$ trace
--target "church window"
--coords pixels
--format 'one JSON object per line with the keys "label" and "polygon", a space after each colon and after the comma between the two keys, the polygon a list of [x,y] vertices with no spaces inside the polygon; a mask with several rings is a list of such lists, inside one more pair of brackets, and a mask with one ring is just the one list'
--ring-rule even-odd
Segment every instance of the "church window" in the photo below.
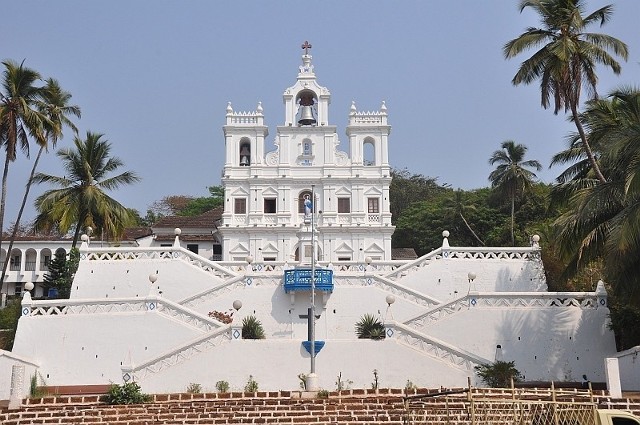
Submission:
{"label": "church window", "polygon": [[[250,164],[251,159],[250,142],[248,141],[244,141],[240,143],[239,160],[240,167],[241,166],[249,166]],[[247,139],[242,139],[245,140]]]}
{"label": "church window", "polygon": [[264,260],[266,262],[275,262],[276,260],[276,258],[274,257],[264,257],[263,261]]}
{"label": "church window", "polygon": [[338,198],[338,213],[350,213],[350,198],[346,197],[340,197],[342,198]]}
{"label": "church window", "polygon": [[234,213],[237,214],[246,214],[246,198],[235,198],[234,203]]}
{"label": "church window", "polygon": [[198,254],[198,250],[199,248],[198,244],[187,244],[186,249],[196,254]]}
{"label": "church window", "polygon": [[377,198],[368,198],[368,213],[379,213],[379,199]]}
{"label": "church window", "polygon": [[351,261],[351,257],[338,257],[338,261]]}
{"label": "church window", "polygon": [[277,203],[275,198],[267,198],[265,199],[264,200],[264,213],[268,214],[272,214],[276,213],[277,205]]}
{"label": "church window", "polygon": [[305,190],[299,194],[298,201],[298,213],[303,214],[305,213],[305,199],[311,199],[312,194],[311,191]]}
{"label": "church window", "polygon": [[363,166],[374,166],[376,162],[375,159],[375,145],[374,140],[370,138],[365,138],[363,145]]}
{"label": "church window", "polygon": [[312,149],[312,142],[308,139],[303,141],[303,155],[306,156],[311,156],[313,152]]}

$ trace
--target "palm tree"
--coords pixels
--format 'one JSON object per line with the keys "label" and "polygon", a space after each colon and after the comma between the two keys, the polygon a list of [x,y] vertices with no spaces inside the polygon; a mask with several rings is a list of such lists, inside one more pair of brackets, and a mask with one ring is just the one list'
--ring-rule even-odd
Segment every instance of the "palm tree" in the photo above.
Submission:
{"label": "palm tree", "polygon": [[[637,219],[640,215],[640,89],[623,88],[612,93],[608,98],[589,102],[587,109],[579,117],[588,134],[588,137],[601,153],[601,162],[610,177],[606,183],[596,185],[573,164],[562,175],[553,197],[556,203],[564,202],[570,206],[555,222],[559,229],[559,240],[562,254],[568,261],[567,275],[571,275],[598,258],[605,258],[605,279],[615,283],[614,290],[628,298],[637,298],[640,302],[640,280],[637,276],[637,269],[640,265],[640,226]],[[555,156],[553,160],[558,163],[571,161],[571,155],[565,151]],[[567,151],[573,150],[574,135],[571,145]]]}
{"label": "palm tree", "polygon": [[[53,79],[48,79],[42,93],[43,99],[37,102],[37,108],[41,114],[48,119],[44,123],[44,130],[46,138],[46,142],[50,142],[51,147],[55,147],[59,138],[63,137],[62,130],[63,126],[69,126],[77,135],[77,127],[69,120],[68,115],[73,115],[80,118],[80,108],[76,105],[69,105],[71,94],[61,89],[58,82]],[[48,150],[48,143],[41,144],[30,174],[22,201],[11,236],[10,237],[7,252],[11,252],[28,197],[32,183],[33,178],[43,151]],[[0,288],[4,281],[4,277],[10,258],[6,256],[0,278]]]}
{"label": "palm tree", "polygon": [[63,149],[57,152],[58,157],[62,160],[66,175],[62,177],[38,173],[32,178],[34,183],[51,183],[60,187],[46,192],[36,199],[36,206],[39,213],[35,221],[35,227],[47,229],[57,225],[62,233],[74,228],[73,248],[76,246],[80,231],[86,225],[113,237],[120,237],[125,227],[133,220],[128,209],[106,194],[104,190],[113,190],[125,184],[132,184],[140,179],[130,170],[114,176],[108,176],[124,164],[118,157],[110,157],[111,144],[101,139],[103,135],[87,131],[86,141],[77,136],[74,139],[75,149]]}
{"label": "palm tree", "polygon": [[489,174],[489,179],[493,188],[497,188],[506,196],[510,199],[511,205],[511,239],[512,245],[515,245],[514,227],[515,209],[515,200],[517,196],[523,193],[530,188],[533,182],[537,178],[536,174],[526,168],[533,168],[538,171],[542,168],[541,164],[536,160],[530,160],[524,161],[524,157],[527,150],[526,145],[518,144],[511,140],[507,140],[502,143],[500,150],[494,151],[489,160],[490,165],[498,164],[497,168]]}
{"label": "palm tree", "polygon": [[586,16],[583,15],[584,7],[584,0],[521,0],[520,11],[530,7],[540,15],[542,28],[529,28],[517,38],[506,43],[503,50],[506,59],[511,59],[526,50],[536,49],[535,53],[522,63],[512,81],[514,85],[527,84],[540,79],[541,93],[541,103],[544,109],[549,107],[553,98],[555,115],[561,109],[570,111],[581,140],[581,148],[585,151],[597,180],[605,183],[606,179],[601,170],[578,116],[581,93],[583,86],[593,98],[597,98],[596,86],[597,82],[596,65],[601,64],[609,68],[616,74],[620,74],[621,68],[609,51],[626,60],[628,55],[627,45],[616,38],[604,34],[584,32],[591,25],[600,21],[600,27],[609,20],[613,11],[613,5],[605,6]]}
{"label": "palm tree", "polygon": [[462,220],[468,230],[478,242],[480,245],[484,246],[485,244],[479,237],[472,228],[465,217],[465,212],[474,211],[476,210],[475,205],[465,202],[463,190],[459,189],[454,192],[454,196],[444,199],[445,214],[449,216],[457,216]]}
{"label": "palm tree", "polygon": [[46,144],[46,137],[43,130],[47,119],[37,108],[43,96],[43,89],[35,84],[40,80],[40,73],[10,60],[2,61],[4,68],[2,83],[2,92],[0,92],[0,143],[6,151],[2,180],[2,187],[0,199],[0,243],[3,232],[9,164],[16,160],[18,147],[29,157],[29,139],[33,138],[41,146]]}

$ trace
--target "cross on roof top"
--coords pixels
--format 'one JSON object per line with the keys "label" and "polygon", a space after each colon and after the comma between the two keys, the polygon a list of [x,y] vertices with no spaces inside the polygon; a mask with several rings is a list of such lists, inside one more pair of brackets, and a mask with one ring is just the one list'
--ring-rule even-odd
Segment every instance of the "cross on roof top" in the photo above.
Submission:
{"label": "cross on roof top", "polygon": [[301,46],[305,51],[305,55],[308,55],[308,50],[313,47],[312,46],[308,41],[305,41],[303,45]]}

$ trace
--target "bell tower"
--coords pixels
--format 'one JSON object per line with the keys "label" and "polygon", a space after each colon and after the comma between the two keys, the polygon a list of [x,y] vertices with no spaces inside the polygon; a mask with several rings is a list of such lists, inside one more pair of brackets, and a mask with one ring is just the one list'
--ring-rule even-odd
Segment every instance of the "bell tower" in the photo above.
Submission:
{"label": "bell tower", "polygon": [[302,46],[305,52],[302,56],[302,65],[300,66],[296,84],[286,90],[283,96],[283,100],[285,105],[285,126],[324,126],[329,125],[328,106],[330,103],[330,94],[328,89],[319,85],[317,82],[312,63],[312,57],[308,50],[313,46],[306,41]]}

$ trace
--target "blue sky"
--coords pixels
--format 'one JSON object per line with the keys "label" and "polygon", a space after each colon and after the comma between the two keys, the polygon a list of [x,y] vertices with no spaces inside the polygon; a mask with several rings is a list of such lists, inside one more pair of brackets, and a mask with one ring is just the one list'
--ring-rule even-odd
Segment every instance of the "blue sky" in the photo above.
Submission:
{"label": "blue sky", "polygon": [[[82,109],[83,117],[77,123],[82,135],[88,130],[101,133],[112,143],[113,153],[143,178],[141,182],[111,195],[143,214],[151,203],[169,194],[207,196],[207,186],[219,184],[224,144],[222,129],[227,101],[231,101],[235,110],[254,110],[260,100],[270,129],[266,150],[272,150],[276,126],[284,122],[283,91],[295,82],[304,40],[310,40],[317,79],[332,92],[330,118],[346,151],[345,125],[352,99],[360,110],[376,110],[385,99],[392,128],[390,143],[390,164],[465,189],[485,187],[491,168],[487,159],[507,138],[529,146],[528,159],[537,159],[546,167],[538,176],[550,183],[561,170],[547,168],[552,155],[562,149],[572,126],[563,116],[541,108],[538,85],[513,87],[510,81],[525,56],[507,62],[502,55],[502,46],[529,26],[538,26],[537,16],[531,11],[519,12],[516,1],[332,1],[314,2],[288,1],[180,1],[152,0],[103,2],[75,0],[41,1],[24,0],[19,2],[4,1],[0,58],[23,61],[46,77],[56,77]],[[640,0],[617,0],[613,19],[601,30],[628,43],[631,54],[619,77],[601,68],[598,92],[604,94],[621,85],[640,85],[640,42],[637,30],[640,17]],[[22,157],[11,165],[6,223],[14,220],[31,163]],[[41,161],[40,172],[64,174],[52,151]],[[34,218],[33,200],[45,187],[34,187],[26,217]],[[610,2],[591,0],[586,4],[589,12]],[[70,146],[72,138],[68,132],[57,148]]]}

